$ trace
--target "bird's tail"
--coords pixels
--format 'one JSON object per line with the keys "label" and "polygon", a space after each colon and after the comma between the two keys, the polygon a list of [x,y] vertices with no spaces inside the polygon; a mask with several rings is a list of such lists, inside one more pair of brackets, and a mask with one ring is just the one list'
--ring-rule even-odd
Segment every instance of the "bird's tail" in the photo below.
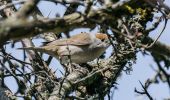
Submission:
{"label": "bird's tail", "polygon": [[27,50],[31,50],[39,52],[49,54],[47,55],[55,56],[55,52],[53,52],[45,47],[25,47],[21,48],[17,48],[20,49]]}
{"label": "bird's tail", "polygon": [[22,48],[17,48],[17,49],[30,50],[41,52],[46,52],[46,50],[44,48],[40,47],[24,47]]}

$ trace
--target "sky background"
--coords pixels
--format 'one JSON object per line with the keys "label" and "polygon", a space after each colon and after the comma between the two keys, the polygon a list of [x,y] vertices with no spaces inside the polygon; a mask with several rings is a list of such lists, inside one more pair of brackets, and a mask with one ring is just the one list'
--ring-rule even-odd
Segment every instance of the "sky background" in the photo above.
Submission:
{"label": "sky background", "polygon": [[[154,72],[152,68],[149,66],[153,66],[155,69],[157,68],[155,63],[154,62],[152,57],[149,56],[151,55],[145,56],[144,56],[140,53],[137,54],[137,59],[136,64],[133,65],[133,71],[129,74],[124,73],[126,72],[122,72],[122,74],[118,79],[117,84],[118,90],[116,90],[113,96],[113,99],[116,100],[145,100],[149,99],[145,96],[140,96],[133,92],[135,87],[139,90],[142,90],[141,86],[139,82],[140,80],[143,84],[146,80],[147,79],[153,77],[155,73]],[[44,16],[52,18],[54,18],[57,13],[60,13],[62,16],[64,13],[66,8],[61,6],[60,4],[56,5],[52,3],[43,1],[44,2],[40,2],[38,6],[39,6]],[[156,100],[161,100],[166,97],[170,97],[170,91],[166,84],[159,83],[161,84],[157,85],[152,85],[148,90],[151,94]],[[168,22],[167,26],[164,32],[160,38],[158,40],[169,45],[170,43],[170,38],[169,40],[170,34],[169,36],[170,30],[169,31],[170,26],[170,22]],[[7,78],[5,82],[10,89],[14,92],[15,92],[17,88],[16,85],[15,80],[10,77],[8,78]],[[18,50],[11,49],[10,47],[7,47],[7,51],[16,57],[19,57],[21,60],[22,58],[22,51]],[[61,66],[57,60],[55,59],[53,59],[53,61],[51,65],[49,66],[54,70],[59,69],[59,70],[63,70]],[[163,27],[164,23],[161,23],[161,25],[159,25],[158,29],[154,30],[150,35],[151,37],[156,38],[161,31]],[[72,35],[77,33],[84,32],[89,32],[89,31],[93,33],[97,32],[97,29],[92,31],[91,31],[88,29],[76,29],[78,30],[73,30],[71,33]],[[41,44],[42,40],[37,40],[33,42],[37,45],[36,46],[42,45]],[[16,47],[21,47],[21,44],[17,42]],[[166,4],[170,5],[170,1],[168,0],[166,0]],[[61,73],[58,71],[57,76],[61,76]],[[44,55],[44,59],[46,59],[48,55]],[[110,49],[106,50],[108,51],[112,50]],[[80,9],[81,11],[81,6]]]}

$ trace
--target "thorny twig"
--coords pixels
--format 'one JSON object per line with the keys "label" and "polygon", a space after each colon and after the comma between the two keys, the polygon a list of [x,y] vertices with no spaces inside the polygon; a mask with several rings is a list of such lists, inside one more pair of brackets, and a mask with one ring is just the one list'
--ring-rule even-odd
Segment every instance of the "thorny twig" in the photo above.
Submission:
{"label": "thorny twig", "polygon": [[143,94],[141,95],[145,94],[149,99],[150,100],[154,100],[152,96],[150,94],[145,86],[139,81],[143,89],[143,92],[140,92],[135,89],[135,92],[139,94]]}

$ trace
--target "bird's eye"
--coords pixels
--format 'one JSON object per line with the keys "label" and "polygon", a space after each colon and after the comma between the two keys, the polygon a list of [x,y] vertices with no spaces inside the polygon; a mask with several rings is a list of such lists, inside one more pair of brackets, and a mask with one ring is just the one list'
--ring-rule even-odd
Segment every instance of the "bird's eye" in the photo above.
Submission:
{"label": "bird's eye", "polygon": [[101,40],[103,43],[105,39],[101,39]]}

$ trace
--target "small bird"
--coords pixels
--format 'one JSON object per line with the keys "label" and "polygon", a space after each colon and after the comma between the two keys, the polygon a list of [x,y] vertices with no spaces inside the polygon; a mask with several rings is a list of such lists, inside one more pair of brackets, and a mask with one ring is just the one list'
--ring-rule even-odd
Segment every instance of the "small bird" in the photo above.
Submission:
{"label": "small bird", "polygon": [[103,33],[92,34],[88,33],[81,33],[76,35],[75,35],[70,38],[66,39],[64,39],[54,40],[54,41],[49,43],[44,46],[40,47],[30,47],[20,48],[18,49],[32,50],[48,54],[54,57],[55,57],[61,61],[61,63],[66,63],[70,60],[73,63],[80,64],[88,62],[93,60],[96,58],[97,58],[103,54],[105,50],[109,47],[110,43],[107,35]]}

